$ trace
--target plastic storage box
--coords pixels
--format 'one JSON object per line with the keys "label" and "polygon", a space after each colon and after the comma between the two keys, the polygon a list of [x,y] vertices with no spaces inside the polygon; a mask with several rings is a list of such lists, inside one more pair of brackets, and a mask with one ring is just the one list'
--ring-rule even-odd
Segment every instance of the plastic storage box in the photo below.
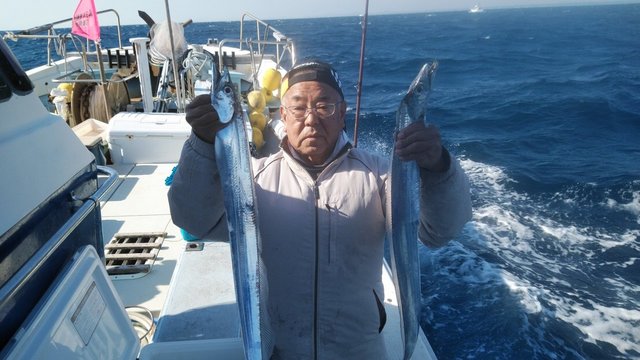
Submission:
{"label": "plastic storage box", "polygon": [[106,146],[107,142],[107,136],[108,124],[94,119],[88,119],[73,127],[72,129],[76,135],[93,155],[96,159],[96,165],[106,165],[106,161],[103,146]]}
{"label": "plastic storage box", "polygon": [[103,262],[92,246],[85,246],[77,252],[53,283],[47,293],[29,316],[9,345],[0,352],[0,359],[50,359],[54,360],[71,359],[85,360],[102,359],[136,360],[140,347],[140,342],[121,301],[105,270]]}
{"label": "plastic storage box", "polygon": [[151,113],[140,113],[122,112],[115,115],[109,122],[109,146],[112,162],[116,164],[153,163],[173,163],[178,162],[183,145],[192,129],[185,119],[185,114]]}

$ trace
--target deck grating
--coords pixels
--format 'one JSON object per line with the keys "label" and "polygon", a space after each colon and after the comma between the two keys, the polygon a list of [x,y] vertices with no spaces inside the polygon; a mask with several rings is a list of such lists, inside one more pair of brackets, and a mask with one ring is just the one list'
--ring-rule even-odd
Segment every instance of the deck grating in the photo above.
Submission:
{"label": "deck grating", "polygon": [[113,239],[105,246],[105,254],[106,266],[108,274],[112,276],[120,275],[143,274],[150,272],[152,266],[155,261],[164,240],[167,234],[166,232],[156,232],[154,233],[119,233],[115,234]]}

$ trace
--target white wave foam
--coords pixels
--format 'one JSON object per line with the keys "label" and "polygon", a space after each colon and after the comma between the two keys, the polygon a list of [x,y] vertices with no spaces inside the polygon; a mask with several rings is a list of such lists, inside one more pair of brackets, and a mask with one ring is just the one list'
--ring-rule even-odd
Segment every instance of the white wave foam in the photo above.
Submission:
{"label": "white wave foam", "polygon": [[[452,266],[462,266],[456,270],[451,267],[449,274],[475,285],[485,281],[495,284],[503,283],[515,297],[525,312],[566,321],[581,331],[591,343],[605,342],[614,346],[623,353],[633,351],[640,353],[640,311],[621,308],[606,304],[598,295],[601,290],[616,294],[619,300],[636,307],[640,306],[637,296],[640,286],[611,271],[612,268],[621,269],[634,265],[640,259],[634,258],[615,259],[611,261],[604,260],[600,256],[611,248],[622,246],[640,250],[637,240],[640,235],[640,229],[629,229],[616,233],[594,227],[581,227],[554,214],[546,201],[537,201],[508,187],[514,181],[499,167],[480,163],[465,159],[460,162],[470,181],[474,203],[473,223],[465,228],[463,247],[472,253]],[[640,192],[636,190],[630,203],[619,204],[609,198],[608,207],[640,215]],[[574,198],[564,204],[581,206],[582,201]],[[594,279],[604,280],[597,285],[593,284]],[[558,194],[560,199],[572,194]]]}
{"label": "white wave foam", "polygon": [[459,243],[455,242],[449,246],[436,250],[429,251],[424,254],[426,258],[433,262],[446,258],[447,262],[439,266],[439,275],[448,276],[450,280],[463,282],[466,284],[473,285],[495,283],[502,283],[502,277],[500,273],[500,269],[483,260],[470,250]]}
{"label": "white wave foam", "polygon": [[511,181],[500,167],[479,163],[469,159],[461,159],[460,163],[465,172],[468,176],[470,181],[474,186],[484,188],[490,188],[496,191],[503,191],[504,189],[503,183],[506,182]]}
{"label": "white wave foam", "polygon": [[499,242],[501,246],[508,246],[515,250],[528,253],[533,252],[529,243],[521,240],[533,239],[533,232],[531,228],[521,223],[513,214],[497,205],[488,205],[474,211],[474,223],[477,229],[483,234]]}
{"label": "white wave foam", "polygon": [[623,353],[633,352],[640,353],[640,329],[637,325],[640,321],[640,311],[634,309],[630,309],[615,307],[606,307],[594,302],[589,301],[589,308],[575,304],[570,307],[565,307],[560,311],[556,312],[558,317],[574,325],[583,333],[587,336],[587,341],[595,344],[599,341],[610,343]]}
{"label": "white wave foam", "polygon": [[548,224],[540,224],[539,226],[542,231],[547,235],[551,236],[557,240],[564,241],[571,243],[583,243],[591,239],[591,237],[580,232],[582,231],[574,226],[563,226],[556,223],[546,225]]}
{"label": "white wave foam", "polygon": [[640,230],[634,229],[630,229],[625,232],[621,234],[615,234],[613,235],[600,232],[595,232],[595,236],[598,240],[598,244],[605,250],[620,246],[628,246],[635,247],[640,249],[640,244],[635,243],[639,237],[640,239]]}
{"label": "white wave foam", "polygon": [[510,273],[505,271],[506,272],[502,272],[502,277],[504,282],[508,287],[512,294],[516,296],[527,313],[532,314],[543,312],[543,307],[539,299],[544,296],[545,290],[536,287],[526,283],[519,278]]}
{"label": "white wave foam", "polygon": [[628,212],[634,215],[638,216],[638,222],[640,225],[640,191],[636,191],[632,193],[632,198],[629,203],[619,203],[615,200],[610,198],[608,199],[606,204],[609,208]]}

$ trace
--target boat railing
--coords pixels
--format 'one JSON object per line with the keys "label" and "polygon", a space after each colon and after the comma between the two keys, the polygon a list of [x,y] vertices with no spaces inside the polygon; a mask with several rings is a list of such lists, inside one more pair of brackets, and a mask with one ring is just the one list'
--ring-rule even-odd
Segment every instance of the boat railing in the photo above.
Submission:
{"label": "boat railing", "polygon": [[[240,35],[239,39],[223,39],[218,42],[219,51],[218,52],[218,62],[221,71],[224,64],[224,54],[223,47],[228,43],[238,44],[238,47],[241,51],[245,45],[248,49],[251,56],[264,56],[267,52],[265,51],[267,46],[275,47],[276,64],[280,67],[283,60],[288,56],[292,65],[295,61],[295,50],[293,42],[281,32],[266,22],[249,13],[244,13],[241,18],[240,25]],[[256,36],[256,38],[246,37],[247,31],[245,27],[245,23],[250,23],[255,22],[255,33],[250,34]],[[274,40],[269,40],[270,36]]]}
{"label": "boat railing", "polygon": [[[54,63],[52,51],[55,45],[56,52],[63,60],[64,71],[62,75],[58,76],[51,81],[54,83],[79,83],[81,82],[94,83],[99,79],[92,79],[82,79],[72,76],[81,71],[76,69],[70,70],[69,65],[70,54],[67,50],[67,42],[71,41],[82,59],[84,72],[89,72],[88,56],[91,52],[91,42],[87,39],[86,44],[80,43],[80,50],[76,42],[77,36],[70,33],[64,34],[57,34],[55,27],[62,24],[70,23],[74,17],[69,18],[38,26],[15,33],[9,32],[2,37],[16,41],[20,39],[47,39],[47,65],[51,67]],[[98,11],[97,14],[113,13],[116,18],[117,40],[118,38],[118,48],[122,50],[122,42],[120,16],[116,10],[112,9],[105,9],[107,10]],[[102,63],[100,67],[99,81],[104,84],[112,80],[106,80]],[[101,62],[102,55],[97,44],[93,50]],[[133,75],[119,81],[125,81],[132,77],[136,77],[134,73]],[[41,33],[47,31],[46,35]],[[89,71],[93,74],[93,70]]]}
{"label": "boat railing", "polygon": [[[16,41],[20,39],[48,39],[47,48],[47,64],[51,66],[53,62],[52,49],[54,43],[58,44],[57,48],[60,49],[60,55],[63,59],[66,58],[66,41],[75,39],[72,34],[57,34],[54,27],[61,24],[70,23],[73,19],[73,17],[61,20],[20,31],[16,33],[12,32],[8,32],[2,37],[6,40],[8,39]],[[116,26],[117,30],[118,47],[122,48],[121,26],[120,17],[117,11],[113,9],[109,9],[96,12],[99,15],[105,13],[111,12],[115,15],[117,24]],[[86,40],[86,51],[88,52],[90,48],[90,44],[89,40]],[[40,34],[46,30],[46,35]]]}
{"label": "boat railing", "polygon": [[[47,39],[47,61],[46,66],[54,66],[61,63],[63,70],[52,79],[47,80],[51,83],[90,83],[102,85],[106,93],[108,83],[117,82],[125,82],[138,75],[136,71],[116,78],[107,79],[103,62],[105,54],[101,49],[99,40],[92,43],[89,39],[81,39],[76,35],[72,34],[66,26],[71,27],[72,17],[13,33],[9,32],[2,37],[16,41],[20,39]],[[122,45],[122,35],[120,17],[117,11],[112,8],[96,12],[97,16],[109,13],[115,14],[118,47],[115,51],[116,65],[119,69],[122,60],[125,66],[129,67],[129,49],[124,49]],[[106,54],[110,69],[112,66],[112,49],[107,49]],[[110,118],[108,102],[105,94],[104,99],[107,115]],[[92,65],[96,62],[99,64],[98,75]],[[53,60],[54,50],[61,60]],[[89,76],[81,76],[83,72]],[[70,51],[70,46],[76,49]],[[64,28],[64,32],[58,30]]]}
{"label": "boat railing", "polygon": [[[84,71],[77,69],[58,76],[50,80],[53,83],[86,83],[95,84],[98,79],[92,78],[82,78],[77,76],[84,72]],[[120,77],[116,79],[113,78],[109,79],[105,79],[105,82],[110,83],[125,83],[130,80],[139,76],[137,72],[134,72],[129,75],[125,77]]]}

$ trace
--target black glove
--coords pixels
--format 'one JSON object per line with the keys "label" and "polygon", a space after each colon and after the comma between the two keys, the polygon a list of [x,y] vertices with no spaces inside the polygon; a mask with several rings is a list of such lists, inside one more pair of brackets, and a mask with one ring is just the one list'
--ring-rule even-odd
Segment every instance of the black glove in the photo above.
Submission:
{"label": "black glove", "polygon": [[194,97],[193,101],[186,106],[186,120],[191,126],[194,133],[203,141],[213,144],[215,139],[216,133],[227,125],[223,124],[219,121],[218,115],[211,104],[211,97],[208,93]]}

